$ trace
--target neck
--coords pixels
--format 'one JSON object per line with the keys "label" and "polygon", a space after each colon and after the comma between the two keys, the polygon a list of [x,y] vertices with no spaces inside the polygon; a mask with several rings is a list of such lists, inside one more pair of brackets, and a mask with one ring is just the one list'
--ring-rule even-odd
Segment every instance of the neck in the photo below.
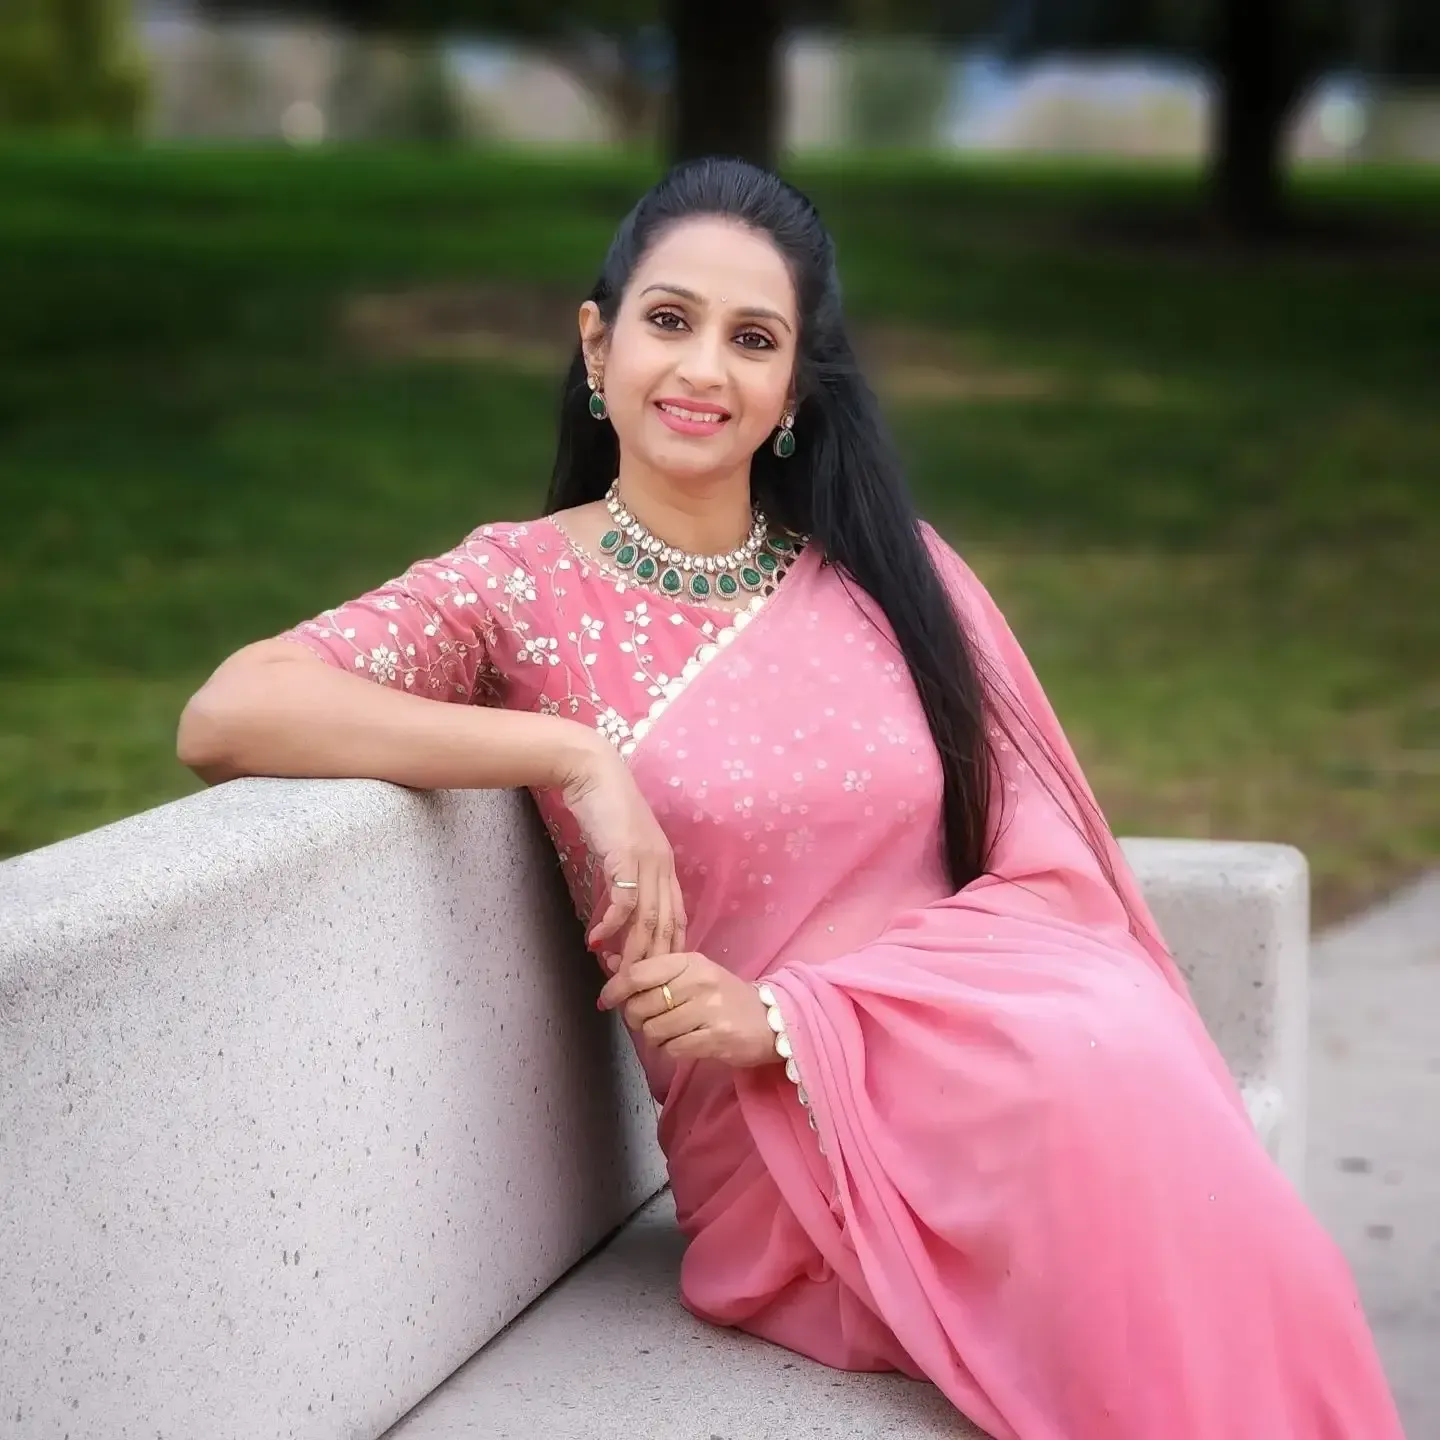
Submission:
{"label": "neck", "polygon": [[632,515],[664,544],[695,554],[714,555],[736,549],[748,538],[752,524],[748,464],[727,477],[705,476],[692,485],[644,468],[627,466],[622,459],[619,478],[619,500]]}

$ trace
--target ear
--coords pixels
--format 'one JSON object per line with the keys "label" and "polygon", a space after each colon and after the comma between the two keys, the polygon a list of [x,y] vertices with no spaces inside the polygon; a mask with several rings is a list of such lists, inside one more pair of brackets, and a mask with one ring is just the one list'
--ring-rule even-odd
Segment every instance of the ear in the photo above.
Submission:
{"label": "ear", "polygon": [[608,341],[608,332],[595,301],[586,300],[580,308],[578,318],[581,344],[587,366],[594,373],[603,371],[603,364]]}

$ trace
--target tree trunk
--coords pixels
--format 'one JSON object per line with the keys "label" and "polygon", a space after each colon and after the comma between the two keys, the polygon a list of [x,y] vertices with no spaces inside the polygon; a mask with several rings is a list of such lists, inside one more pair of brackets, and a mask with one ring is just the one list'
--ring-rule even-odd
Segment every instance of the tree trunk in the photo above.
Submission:
{"label": "tree trunk", "polygon": [[672,162],[707,155],[739,156],[770,168],[775,165],[779,149],[780,41],[783,31],[783,0],[725,0],[720,5],[693,0],[669,0],[669,20],[675,48],[670,103],[669,145]]}
{"label": "tree trunk", "polygon": [[1263,238],[1281,229],[1286,218],[1284,145],[1286,122],[1299,91],[1300,69],[1295,52],[1290,0],[1220,0],[1214,64],[1218,86],[1212,157],[1212,191],[1219,216],[1228,228],[1246,240]]}

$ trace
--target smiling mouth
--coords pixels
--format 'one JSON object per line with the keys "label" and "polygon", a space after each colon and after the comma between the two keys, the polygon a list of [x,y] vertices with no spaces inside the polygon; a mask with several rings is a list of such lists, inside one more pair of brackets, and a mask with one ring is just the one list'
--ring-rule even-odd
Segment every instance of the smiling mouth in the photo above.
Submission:
{"label": "smiling mouth", "polygon": [[700,424],[719,424],[729,419],[729,413],[721,409],[699,408],[686,407],[672,402],[660,401],[655,404],[664,413],[686,422]]}

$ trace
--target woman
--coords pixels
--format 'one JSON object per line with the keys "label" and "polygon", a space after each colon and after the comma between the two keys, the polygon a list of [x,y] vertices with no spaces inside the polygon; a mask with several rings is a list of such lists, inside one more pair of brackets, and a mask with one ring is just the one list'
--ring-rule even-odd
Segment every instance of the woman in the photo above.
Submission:
{"label": "woman", "polygon": [[374,776],[412,787],[530,787],[547,822],[592,945],[609,972],[600,1003],[624,1013],[663,1109],[659,1125],[687,1247],[680,1284],[689,1309],[841,1368],[926,1376],[997,1440],[1389,1440],[1401,1431],[1344,1262],[1263,1151],[1025,657],[976,577],[915,514],[844,333],[832,243],[809,201],[777,178],[736,161],[704,161],[675,169],[624,220],[580,318],[581,343],[563,389],[559,448],[545,519],[481,527],[452,552],[225,663],[185,710],[179,754],[203,775]]}

